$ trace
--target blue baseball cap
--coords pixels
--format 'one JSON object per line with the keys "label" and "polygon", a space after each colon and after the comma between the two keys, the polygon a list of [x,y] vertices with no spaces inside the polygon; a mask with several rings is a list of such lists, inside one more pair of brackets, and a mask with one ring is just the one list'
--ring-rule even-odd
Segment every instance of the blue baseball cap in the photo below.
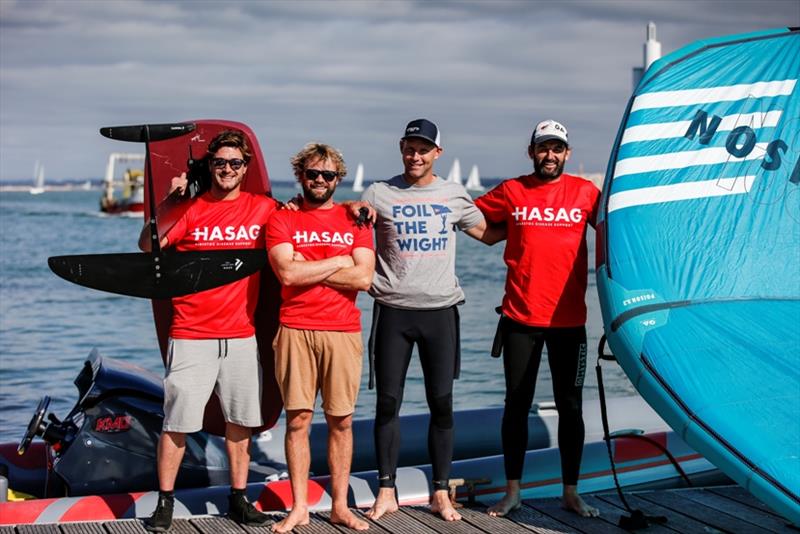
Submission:
{"label": "blue baseball cap", "polygon": [[426,119],[416,119],[407,124],[404,134],[403,139],[415,137],[424,139],[441,148],[440,133],[438,127],[432,122]]}

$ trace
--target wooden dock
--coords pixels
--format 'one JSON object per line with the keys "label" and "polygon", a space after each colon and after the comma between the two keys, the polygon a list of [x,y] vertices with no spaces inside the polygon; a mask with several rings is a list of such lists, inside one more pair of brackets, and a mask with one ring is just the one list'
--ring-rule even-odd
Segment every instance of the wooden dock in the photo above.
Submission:
{"label": "wooden dock", "polygon": [[[399,512],[383,517],[377,522],[370,521],[370,532],[374,534],[531,534],[594,533],[611,534],[629,532],[617,526],[620,516],[627,514],[616,493],[585,497],[588,503],[600,509],[600,518],[583,518],[561,509],[559,498],[528,500],[507,518],[492,518],[485,513],[485,506],[479,503],[461,508],[462,521],[446,522],[431,514],[426,507],[403,507]],[[667,523],[652,526],[640,532],[663,534],[672,533],[725,533],[746,534],[799,532],[740,487],[727,486],[711,488],[625,493],[630,506],[649,515],[666,516]],[[109,522],[6,526],[0,526],[0,534],[141,534],[147,532],[139,520],[129,519]],[[225,518],[205,516],[188,519],[176,519],[170,532],[177,534],[265,534],[270,527],[242,527]],[[326,514],[313,514],[310,525],[295,528],[295,534],[342,534],[356,531],[330,524]],[[275,513],[275,521],[279,521],[284,514]]]}

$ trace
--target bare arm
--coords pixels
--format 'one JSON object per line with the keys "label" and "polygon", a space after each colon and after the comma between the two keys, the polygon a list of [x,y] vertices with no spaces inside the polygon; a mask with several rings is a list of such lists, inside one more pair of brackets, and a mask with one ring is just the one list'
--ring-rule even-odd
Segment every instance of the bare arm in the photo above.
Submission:
{"label": "bare arm", "polygon": [[489,223],[484,220],[476,225],[466,230],[465,233],[471,237],[484,243],[490,246],[506,238],[507,236],[507,229],[505,224],[495,224]]}
{"label": "bare arm", "polygon": [[[366,221],[370,224],[375,224],[377,220],[377,212],[373,205],[366,201],[362,200],[346,200],[339,203],[346,208],[349,216],[354,220],[358,220],[361,216],[360,210],[363,208],[367,210]],[[291,211],[298,211],[303,202],[303,196],[299,194],[290,199],[282,205],[282,209],[287,209]]]}
{"label": "bare arm", "polygon": [[365,291],[369,289],[371,285],[374,271],[375,261],[375,256],[373,251],[368,248],[361,247],[353,249],[352,256],[354,264],[352,267],[342,269],[331,275],[323,281],[324,285],[337,289],[344,290],[350,290]]}
{"label": "bare arm", "polygon": [[270,263],[278,279],[283,286],[305,286],[319,283],[338,271],[354,266],[353,259],[349,256],[337,256],[315,261],[307,261],[295,258],[294,246],[290,243],[282,243],[271,248],[268,255]]}

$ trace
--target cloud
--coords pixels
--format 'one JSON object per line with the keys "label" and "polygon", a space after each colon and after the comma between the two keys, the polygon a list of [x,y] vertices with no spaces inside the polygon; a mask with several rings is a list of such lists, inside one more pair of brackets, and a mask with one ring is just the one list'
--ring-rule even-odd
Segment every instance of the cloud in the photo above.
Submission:
{"label": "cloud", "polygon": [[515,176],[531,167],[524,152],[532,124],[548,116],[567,123],[576,147],[572,162],[589,170],[603,170],[631,88],[631,67],[641,64],[646,22],[655,20],[665,53],[700,38],[800,23],[796,1],[747,2],[729,1],[569,1],[565,2],[477,1],[198,2],[140,1],[3,1],[0,11],[0,180],[28,177],[34,159],[43,159],[54,177],[99,177],[106,153],[118,147],[96,134],[100,125],[170,121],[211,117],[242,121],[250,125],[258,135],[273,177],[289,179],[289,157],[309,139],[324,140],[342,149],[351,165],[363,160],[369,177],[389,176],[400,168],[397,142],[405,122],[424,115],[440,123],[447,148],[439,169],[443,174],[454,156],[467,166],[477,162],[487,176]]}

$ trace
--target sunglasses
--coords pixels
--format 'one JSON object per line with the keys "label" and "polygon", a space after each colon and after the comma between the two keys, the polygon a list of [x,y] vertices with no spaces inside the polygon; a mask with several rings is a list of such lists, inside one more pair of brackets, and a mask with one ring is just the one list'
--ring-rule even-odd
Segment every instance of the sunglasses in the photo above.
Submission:
{"label": "sunglasses", "polygon": [[339,175],[339,173],[335,171],[324,170],[310,169],[305,169],[304,174],[306,179],[314,181],[321,174],[323,178],[326,182],[331,182],[336,179]]}
{"label": "sunglasses", "polygon": [[216,168],[221,169],[225,169],[226,165],[230,165],[231,169],[235,171],[240,169],[243,165],[247,164],[245,160],[236,158],[234,159],[216,158],[211,159],[211,164]]}

